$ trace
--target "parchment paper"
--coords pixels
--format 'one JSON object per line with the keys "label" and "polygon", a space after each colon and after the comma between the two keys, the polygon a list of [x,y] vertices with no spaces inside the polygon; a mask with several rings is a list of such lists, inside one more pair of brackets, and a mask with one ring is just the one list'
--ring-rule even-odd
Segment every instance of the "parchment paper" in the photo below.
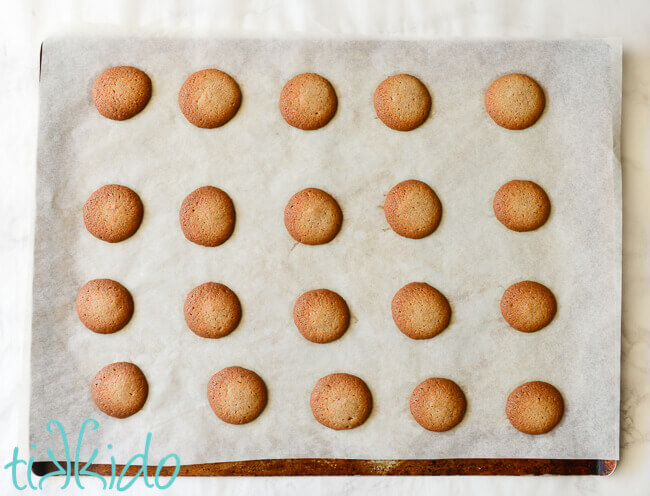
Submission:
{"label": "parchment paper", "polygon": [[[287,457],[394,458],[484,457],[618,458],[621,264],[621,172],[617,156],[620,113],[620,45],[603,41],[431,42],[129,39],[62,39],[45,41],[42,64],[33,322],[31,435],[36,459],[45,459],[46,446],[62,458],[61,443],[44,429],[47,420],[58,419],[73,436],[85,418],[97,418],[101,428],[86,435],[82,458],[98,447],[97,462],[123,461],[143,449],[146,432],[153,433],[150,461],[175,451],[184,463]],[[179,87],[190,73],[211,66],[227,71],[242,86],[243,104],[235,118],[221,129],[201,130],[187,123],[176,104]],[[338,370],[355,374],[368,382],[375,406],[367,422],[355,430],[335,432],[316,423],[309,408],[309,395],[318,378]],[[129,240],[112,245],[93,238],[84,228],[81,211],[86,198],[97,188],[112,182],[133,187],[145,204],[145,217],[139,231]],[[268,407],[256,421],[239,427],[223,423],[210,411],[205,392],[210,375],[231,364],[258,371],[269,389]],[[509,72],[525,72],[541,83],[547,94],[547,107],[538,124],[522,132],[506,131],[493,123],[483,108],[484,91],[495,78]],[[226,190],[236,204],[237,224],[233,235],[222,247],[204,248],[186,241],[179,227],[178,212],[182,199],[196,187],[211,184]],[[388,229],[381,207],[385,195],[399,180],[422,179],[436,189],[445,210],[438,231],[423,240],[406,240]],[[427,281],[447,295],[454,313],[450,327],[432,340],[413,341],[398,332],[391,318],[390,303],[395,291],[410,281]],[[317,72],[332,81],[340,101],[336,117],[322,130],[307,133],[286,125],[277,108],[283,83],[301,72]],[[292,194],[310,185],[330,192],[341,205],[345,220],[336,240],[322,246],[296,245],[283,226],[283,208]],[[431,116],[418,130],[405,133],[390,130],[376,118],[372,102],[374,89],[386,76],[403,72],[418,76],[429,88],[435,105]],[[152,101],[137,117],[119,123],[100,117],[91,102],[92,80],[108,66],[133,64],[148,73],[153,83]],[[235,290],[243,305],[243,319],[236,331],[224,339],[208,340],[195,336],[185,325],[182,306],[189,290],[206,281],[220,281]],[[144,410],[122,421],[98,412],[90,396],[90,380],[101,367],[115,361],[132,361],[142,367],[151,388]],[[84,328],[75,314],[76,292],[87,280],[106,277],[122,282],[135,298],[135,314],[126,328],[112,335],[97,335]],[[528,380],[544,380],[561,389],[567,408],[561,424],[548,435],[532,437],[514,430],[504,414],[505,401],[512,388]],[[308,343],[291,322],[294,301],[302,292],[324,286],[344,296],[354,317],[345,337],[326,346]],[[451,377],[468,396],[468,414],[460,425],[445,434],[425,431],[410,417],[409,397],[416,384],[430,376]],[[531,233],[511,233],[494,218],[491,203],[497,188],[515,177],[542,184],[552,200],[552,216],[543,227]],[[558,301],[558,315],[548,327],[532,335],[513,331],[500,316],[499,301],[506,286],[528,278],[551,287]]]}

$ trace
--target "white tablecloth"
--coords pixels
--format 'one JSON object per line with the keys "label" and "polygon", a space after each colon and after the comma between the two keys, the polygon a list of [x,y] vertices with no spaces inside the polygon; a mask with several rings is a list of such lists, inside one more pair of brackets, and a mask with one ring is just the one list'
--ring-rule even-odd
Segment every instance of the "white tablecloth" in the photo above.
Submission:
{"label": "white tablecloth", "polygon": [[[133,0],[85,2],[74,0],[3,2],[0,20],[0,183],[3,189],[0,199],[0,428],[0,467],[9,462],[15,445],[26,454],[29,398],[29,336],[38,81],[38,53],[40,41],[49,35],[64,33],[222,35],[260,37],[452,37],[477,38],[622,37],[624,49],[622,149],[624,201],[623,323],[621,461],[615,473],[607,478],[585,477],[339,477],[178,479],[165,494],[368,494],[476,494],[489,495],[606,494],[647,495],[650,484],[650,266],[650,4],[645,0],[612,1],[564,0],[520,2],[491,0],[458,2],[351,0],[312,2],[303,1],[199,1]],[[9,471],[0,470],[0,494],[12,494]],[[86,492],[73,487],[64,494],[91,494],[97,483],[86,479]],[[59,494],[60,479],[46,482],[45,494]],[[125,494],[155,494],[140,483]]]}

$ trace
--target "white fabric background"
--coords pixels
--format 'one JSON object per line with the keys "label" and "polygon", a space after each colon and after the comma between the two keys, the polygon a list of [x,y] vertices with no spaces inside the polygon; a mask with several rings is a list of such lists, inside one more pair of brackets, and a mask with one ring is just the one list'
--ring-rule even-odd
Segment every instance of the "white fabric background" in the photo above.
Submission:
{"label": "white fabric background", "polygon": [[[624,217],[622,415],[621,463],[615,473],[609,478],[487,478],[432,477],[392,478],[314,478],[178,479],[165,494],[325,494],[343,492],[347,494],[439,493],[450,494],[604,494],[647,495],[650,484],[650,305],[650,194],[650,5],[646,0],[612,1],[537,1],[425,2],[337,1],[321,2],[290,1],[172,2],[163,0],[107,2],[86,2],[70,0],[20,2],[3,0],[0,19],[0,158],[0,184],[4,185],[0,200],[0,378],[0,466],[8,462],[14,445],[27,452],[29,336],[37,102],[38,49],[41,39],[54,33],[161,34],[207,34],[261,36],[336,37],[460,37],[467,38],[520,37],[622,37],[624,49],[622,150],[624,189]],[[7,471],[1,470],[0,487],[2,494],[12,494]],[[93,482],[87,481],[87,491],[71,490],[65,494],[92,494]],[[140,485],[127,494],[154,494]],[[51,478],[47,493],[60,494]]]}

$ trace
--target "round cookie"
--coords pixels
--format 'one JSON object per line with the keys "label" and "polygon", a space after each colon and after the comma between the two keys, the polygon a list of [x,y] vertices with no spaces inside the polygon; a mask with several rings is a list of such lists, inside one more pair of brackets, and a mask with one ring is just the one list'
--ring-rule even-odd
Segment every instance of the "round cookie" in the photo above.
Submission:
{"label": "round cookie", "polygon": [[485,94],[485,108],[492,119],[500,126],[512,130],[521,130],[533,125],[541,115],[545,106],[545,95],[538,83],[527,75],[513,73],[501,77],[493,82]]}
{"label": "round cookie", "polygon": [[329,194],[319,189],[313,188],[307,188],[293,195],[286,206],[284,212],[284,221],[286,229],[295,240],[303,244],[314,245],[324,244],[332,240],[339,232],[342,222],[342,212],[336,200]]}
{"label": "round cookie", "polygon": [[138,412],[145,404],[148,394],[148,383],[141,369],[133,363],[125,362],[117,362],[106,366],[97,373],[92,381],[91,390],[92,398],[99,409],[107,415],[118,418],[126,418]]}
{"label": "round cookie", "polygon": [[407,336],[413,339],[430,339],[446,329],[449,324],[451,316],[451,309],[448,301],[444,295],[428,284],[421,282],[413,282],[404,286],[394,295],[391,305],[392,317],[399,330]]}
{"label": "round cookie", "polygon": [[222,421],[232,424],[244,424],[250,422],[259,416],[266,406],[267,400],[267,391],[264,381],[254,372],[238,366],[231,366],[223,369],[212,376],[207,387],[207,395],[209,403],[213,411]]}
{"label": "round cookie", "polygon": [[310,405],[315,419],[323,425],[335,430],[351,429],[363,424],[367,419],[372,409],[372,396],[365,382],[356,376],[344,373],[335,373],[319,379],[312,392],[310,399]]}
{"label": "round cookie", "polygon": [[377,115],[387,127],[400,131],[410,131],[421,125],[427,118],[431,109],[431,98],[427,89],[421,81],[415,77],[407,74],[400,74],[386,78],[376,89],[374,96],[374,104]]}
{"label": "round cookie", "polygon": [[189,328],[199,336],[207,338],[221,338],[231,333],[239,324],[241,317],[241,304],[236,294],[225,285],[212,282],[207,282],[193,289],[187,296],[184,307],[185,320]]}
{"label": "round cookie", "polygon": [[102,334],[109,334],[120,330],[128,323],[132,316],[134,308],[132,296],[126,288],[117,282],[109,279],[96,279],[88,282],[79,290],[76,301],[76,308],[79,319],[91,331]]}
{"label": "round cookie", "polygon": [[101,115],[110,119],[119,121],[129,119],[144,109],[151,97],[152,86],[150,78],[142,71],[134,67],[124,66],[108,68],[94,80],[92,93],[95,106]]}
{"label": "round cookie", "polygon": [[465,414],[467,405],[464,393],[456,383],[448,379],[442,378],[429,378],[418,385],[414,390],[410,399],[410,410],[415,420],[427,430],[440,432],[449,430],[461,422]]}
{"label": "round cookie", "polygon": [[212,186],[202,186],[191,193],[183,200],[180,210],[180,224],[185,237],[190,241],[203,246],[214,247],[222,244],[230,237],[234,229],[236,216],[233,202],[226,192]]}
{"label": "round cookie", "polygon": [[188,77],[180,89],[178,101],[180,109],[188,121],[197,127],[210,129],[219,127],[227,123],[237,112],[240,106],[242,96],[239,86],[231,76],[217,69],[206,69],[194,73]]}
{"label": "round cookie", "polygon": [[442,205],[437,195],[426,183],[416,180],[408,180],[399,183],[390,190],[384,202],[384,211],[386,219],[393,231],[406,238],[419,239],[427,236],[435,231],[440,222],[442,211]]}
{"label": "round cookie", "polygon": [[552,430],[562,418],[564,410],[564,402],[561,394],[553,385],[540,381],[534,381],[525,383],[516,388],[508,397],[506,405],[506,414],[511,424],[520,431],[532,435],[544,434]]}
{"label": "round cookie", "polygon": [[85,227],[92,235],[101,240],[113,243],[125,240],[134,234],[140,226],[143,216],[143,205],[138,195],[128,187],[114,184],[104,186],[93,192],[84,205],[83,210],[83,216]]}
{"label": "round cookie", "polygon": [[516,330],[524,332],[534,332],[543,328],[552,321],[556,313],[557,307],[556,300],[552,292],[544,285],[531,281],[522,281],[508,287],[502,297],[500,304],[501,313],[508,324]]}
{"label": "round cookie", "polygon": [[296,76],[286,83],[281,93],[279,104],[281,114],[287,123],[294,127],[304,130],[314,130],[325,126],[336,113],[338,103],[336,94],[330,82],[318,74],[310,73],[304,73]]}
{"label": "round cookie", "polygon": [[500,222],[510,230],[521,232],[535,230],[545,223],[550,213],[550,201],[544,190],[534,182],[522,180],[512,180],[500,187],[494,197],[493,208],[495,215]]}
{"label": "round cookie", "polygon": [[296,301],[293,312],[294,322],[300,333],[308,340],[315,343],[328,343],[341,337],[346,331],[349,325],[350,317],[349,309],[344,299],[335,292],[325,289],[317,289],[302,294]]}

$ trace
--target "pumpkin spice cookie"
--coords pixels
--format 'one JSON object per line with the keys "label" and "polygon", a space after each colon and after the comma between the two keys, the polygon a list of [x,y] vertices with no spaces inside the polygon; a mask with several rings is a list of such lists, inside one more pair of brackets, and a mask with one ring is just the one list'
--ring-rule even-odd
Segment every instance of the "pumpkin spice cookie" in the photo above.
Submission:
{"label": "pumpkin spice cookie", "polygon": [[550,201],[544,190],[534,182],[521,180],[512,180],[500,187],[494,197],[493,208],[495,215],[500,222],[510,230],[521,232],[534,230],[542,226],[546,221],[550,213]]}
{"label": "pumpkin spice cookie", "polygon": [[86,229],[97,238],[112,243],[122,241],[132,236],[140,226],[143,216],[143,205],[138,195],[128,187],[114,184],[110,184],[101,187],[90,196],[83,207],[83,218]]}
{"label": "pumpkin spice cookie", "polygon": [[427,236],[435,231],[440,222],[442,211],[442,205],[437,195],[426,183],[416,180],[406,180],[393,187],[388,194],[384,203],[384,211],[386,219],[393,231],[401,236],[414,239],[419,239]]}
{"label": "pumpkin spice cookie", "polygon": [[108,68],[95,79],[92,93],[95,106],[101,115],[110,119],[119,121],[129,119],[144,109],[151,97],[152,86],[150,78],[142,71],[134,67],[124,66]]}
{"label": "pumpkin spice cookie", "polygon": [[145,404],[148,394],[148,383],[141,369],[133,363],[125,362],[117,362],[106,366],[97,373],[92,381],[91,392],[93,400],[98,408],[107,415],[118,418],[126,418],[138,412]]}
{"label": "pumpkin spice cookie", "polygon": [[294,127],[304,130],[314,130],[325,126],[336,113],[338,103],[336,94],[330,82],[318,74],[305,73],[296,76],[286,83],[281,93],[279,104],[280,112],[287,123]]}
{"label": "pumpkin spice cookie", "polygon": [[185,320],[189,328],[199,336],[207,338],[221,338],[231,333],[239,324],[241,317],[241,309],[240,302],[236,294],[225,285],[212,282],[207,282],[193,289],[187,296],[184,307]]}
{"label": "pumpkin spice cookie", "polygon": [[244,424],[252,421],[262,413],[267,403],[267,390],[264,381],[254,372],[238,366],[234,366],[225,368],[213,375],[208,384],[207,389],[208,401],[213,411],[222,421],[232,424]]}
{"label": "pumpkin spice cookie", "polygon": [[341,337],[346,331],[349,325],[350,315],[348,307],[344,299],[335,292],[325,289],[317,289],[302,294],[295,303],[293,314],[294,322],[300,333],[308,340],[315,343],[328,343]]}
{"label": "pumpkin spice cookie", "polygon": [[197,127],[210,129],[219,127],[225,124],[236,114],[240,107],[242,95],[239,86],[231,76],[217,69],[206,69],[194,73],[188,77],[180,89],[178,101],[181,111],[189,122]]}
{"label": "pumpkin spice cookie", "polygon": [[233,203],[227,193],[213,186],[204,186],[193,191],[183,200],[180,210],[180,222],[183,233],[189,241],[203,246],[214,247],[222,244],[230,237],[233,232],[235,224],[235,211]]}
{"label": "pumpkin spice cookie", "polygon": [[451,309],[448,301],[444,295],[428,284],[421,282],[412,282],[401,288],[393,297],[391,308],[393,320],[401,332],[412,339],[430,339],[446,329],[449,324],[451,316]]}
{"label": "pumpkin spice cookie", "polygon": [[431,108],[431,97],[427,89],[421,81],[415,77],[407,74],[400,74],[386,78],[377,88],[374,94],[374,104],[377,115],[386,126],[399,131],[410,131],[421,125],[429,115]]}
{"label": "pumpkin spice cookie", "polygon": [[563,416],[564,408],[564,402],[561,394],[553,385],[540,381],[535,381],[521,384],[509,395],[506,405],[506,414],[511,424],[518,430],[527,434],[537,435],[549,432],[557,425]]}
{"label": "pumpkin spice cookie", "polygon": [[117,282],[109,279],[96,279],[88,282],[79,290],[76,301],[76,308],[79,319],[87,328],[96,333],[109,334],[121,330],[131,319],[134,309],[133,298],[126,288]]}
{"label": "pumpkin spice cookie", "polygon": [[500,126],[512,130],[521,130],[531,126],[540,118],[545,106],[545,95],[538,83],[527,75],[514,73],[503,76],[493,82],[485,94],[485,107],[491,118]]}
{"label": "pumpkin spice cookie", "polygon": [[531,281],[522,281],[508,287],[502,297],[500,305],[502,315],[508,324],[516,330],[524,332],[535,332],[547,326],[554,318],[557,308],[556,300],[552,292],[544,285]]}
{"label": "pumpkin spice cookie", "polygon": [[286,229],[295,240],[303,244],[314,245],[324,244],[334,239],[340,229],[343,217],[340,207],[333,197],[320,189],[312,188],[307,188],[293,195],[286,206],[284,212],[284,221]]}
{"label": "pumpkin spice cookie", "polygon": [[429,378],[418,385],[414,390],[410,399],[410,410],[415,420],[427,430],[440,432],[449,430],[461,422],[465,414],[467,404],[464,393],[456,383],[448,379],[442,378]]}
{"label": "pumpkin spice cookie", "polygon": [[335,373],[319,379],[311,394],[310,401],[312,412],[316,420],[323,425],[335,430],[351,429],[363,424],[367,419],[372,409],[372,396],[365,382],[356,376],[344,373]]}

